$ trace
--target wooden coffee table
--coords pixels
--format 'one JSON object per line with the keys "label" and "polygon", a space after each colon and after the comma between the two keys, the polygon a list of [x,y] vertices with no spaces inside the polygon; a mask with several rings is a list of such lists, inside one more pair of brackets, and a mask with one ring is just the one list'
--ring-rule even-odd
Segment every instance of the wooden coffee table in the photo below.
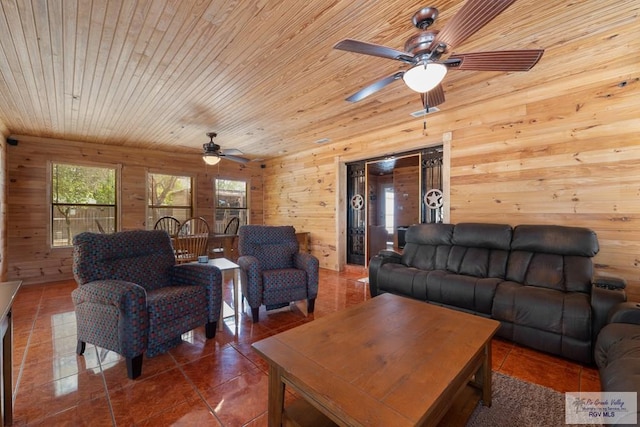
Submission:
{"label": "wooden coffee table", "polygon": [[284,408],[285,386],[289,386],[322,414],[338,425],[395,426],[434,425],[441,419],[454,400],[470,382],[481,389],[483,404],[491,406],[491,339],[499,327],[499,322],[391,294],[383,294],[366,302],[254,343],[253,347],[269,364],[269,393],[268,410],[269,426],[278,426],[293,417],[294,412]]}

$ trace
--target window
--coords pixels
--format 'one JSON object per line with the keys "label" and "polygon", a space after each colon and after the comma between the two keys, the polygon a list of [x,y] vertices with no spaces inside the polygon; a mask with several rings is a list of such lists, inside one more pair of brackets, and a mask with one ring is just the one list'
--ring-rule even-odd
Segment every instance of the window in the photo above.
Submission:
{"label": "window", "polygon": [[173,216],[182,223],[192,216],[192,181],[191,177],[152,173],[147,174],[148,188],[148,201],[147,228],[152,229],[159,218],[166,216]]}
{"label": "window", "polygon": [[85,231],[112,233],[117,229],[116,216],[117,209],[116,202],[116,168],[95,167],[53,163],[51,172],[52,182],[51,214],[52,222],[51,243],[53,247],[62,247],[72,245],[73,236]]}
{"label": "window", "polygon": [[216,179],[215,184],[215,233],[224,233],[226,227],[230,220],[235,217],[239,217],[239,225],[246,225],[248,221],[247,185],[245,181],[241,181],[222,179]]}

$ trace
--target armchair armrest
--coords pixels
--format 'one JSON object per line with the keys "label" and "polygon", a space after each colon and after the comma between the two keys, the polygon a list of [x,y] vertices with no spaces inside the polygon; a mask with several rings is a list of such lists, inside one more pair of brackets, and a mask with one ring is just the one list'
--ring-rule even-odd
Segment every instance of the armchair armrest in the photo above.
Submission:
{"label": "armchair armrest", "polygon": [[171,270],[171,285],[176,286],[201,286],[207,288],[208,322],[217,322],[219,318],[220,314],[222,298],[222,274],[219,268],[211,265],[199,264],[179,264],[173,266]]}
{"label": "armchair armrest", "polygon": [[309,299],[316,298],[318,293],[319,269],[319,260],[313,255],[306,253],[296,253],[294,256],[294,264],[297,269],[304,270],[307,274],[307,296]]}
{"label": "armchair armrest", "polygon": [[611,311],[609,315],[608,323],[625,323],[636,324],[640,325],[640,304],[632,302],[625,302],[616,305]]}
{"label": "armchair armrest", "polygon": [[263,285],[262,280],[262,269],[259,260],[255,257],[246,255],[239,257],[237,263],[240,269],[242,293],[252,308],[259,307],[262,302]]}
{"label": "armchair armrest", "polygon": [[147,309],[147,297],[145,289],[135,283],[117,280],[98,280],[81,285],[72,292],[72,297],[76,310],[76,316],[78,324],[78,339],[83,341],[90,337],[93,344],[118,352],[126,357],[132,357],[140,355],[147,348],[149,319]]}
{"label": "armchair armrest", "polygon": [[380,269],[384,264],[389,263],[401,263],[402,255],[394,251],[388,250],[382,250],[376,255],[371,258],[369,265],[369,284],[371,296],[373,297],[377,296],[380,292],[378,286],[377,275]]}
{"label": "armchair armrest", "polygon": [[80,286],[72,292],[72,297],[76,305],[84,303],[90,303],[115,306],[120,310],[126,310],[129,308],[135,311],[146,311],[146,292],[144,288],[134,283],[118,280],[97,280]]}

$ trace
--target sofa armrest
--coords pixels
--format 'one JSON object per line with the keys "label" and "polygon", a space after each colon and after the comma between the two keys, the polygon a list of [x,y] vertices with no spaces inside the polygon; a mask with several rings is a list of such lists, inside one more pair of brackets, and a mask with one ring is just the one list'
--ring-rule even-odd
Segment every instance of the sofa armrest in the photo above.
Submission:
{"label": "sofa armrest", "polygon": [[369,281],[370,293],[372,297],[378,296],[379,292],[377,276],[380,269],[384,264],[389,263],[394,263],[398,264],[401,263],[402,255],[394,251],[386,250],[382,250],[376,255],[371,258],[369,265]]}
{"label": "sofa armrest", "polygon": [[615,276],[605,275],[601,273],[595,275],[593,279],[593,285],[601,288],[608,289],[626,289],[626,281],[622,278]]}
{"label": "sofa armrest", "polygon": [[607,324],[610,312],[616,305],[626,301],[626,292],[622,289],[611,289],[595,285],[593,285],[591,295],[592,319],[592,336],[594,340],[594,343],[600,330]]}
{"label": "sofa armrest", "polygon": [[301,252],[294,255],[294,264],[297,269],[304,270],[307,274],[307,298],[312,299],[317,297],[319,278],[319,260],[314,256],[310,254]]}
{"label": "sofa armrest", "polygon": [[240,268],[242,294],[247,300],[250,307],[255,308],[260,306],[262,302],[263,285],[262,280],[262,269],[259,261],[256,257],[245,255],[238,258],[237,263]]}
{"label": "sofa armrest", "polygon": [[381,250],[378,254],[377,256],[390,259],[391,260],[395,260],[392,262],[395,262],[400,263],[402,256],[401,254],[392,250]]}
{"label": "sofa armrest", "polygon": [[633,302],[626,302],[617,304],[609,313],[608,323],[623,323],[636,324],[640,325],[640,304]]}
{"label": "sofa armrest", "polygon": [[174,265],[171,269],[171,286],[201,286],[207,288],[208,322],[217,322],[219,318],[222,302],[222,274],[219,268],[211,265],[210,264],[180,264]]}

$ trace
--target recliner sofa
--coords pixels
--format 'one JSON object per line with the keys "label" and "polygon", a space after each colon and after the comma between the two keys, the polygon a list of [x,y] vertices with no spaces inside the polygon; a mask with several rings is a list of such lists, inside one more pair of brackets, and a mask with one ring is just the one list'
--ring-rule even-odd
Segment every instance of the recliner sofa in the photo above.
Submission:
{"label": "recliner sofa", "polygon": [[636,411],[625,414],[623,418],[617,420],[616,425],[640,425],[640,304],[629,302],[616,305],[610,312],[607,325],[603,327],[598,335],[594,352],[596,365],[598,366],[602,392],[636,392]]}
{"label": "recliner sofa", "polygon": [[406,233],[406,244],[402,254],[386,250],[373,257],[369,266],[369,279],[371,296],[389,292],[495,319],[502,323],[497,335],[523,345],[585,363],[592,363],[593,345],[599,331],[606,323],[609,310],[615,305],[626,300],[622,282],[609,278],[593,283],[593,258],[599,249],[596,233],[585,228],[548,225],[520,225],[513,228],[509,225],[498,224],[461,223],[459,224],[422,224],[411,226]]}

